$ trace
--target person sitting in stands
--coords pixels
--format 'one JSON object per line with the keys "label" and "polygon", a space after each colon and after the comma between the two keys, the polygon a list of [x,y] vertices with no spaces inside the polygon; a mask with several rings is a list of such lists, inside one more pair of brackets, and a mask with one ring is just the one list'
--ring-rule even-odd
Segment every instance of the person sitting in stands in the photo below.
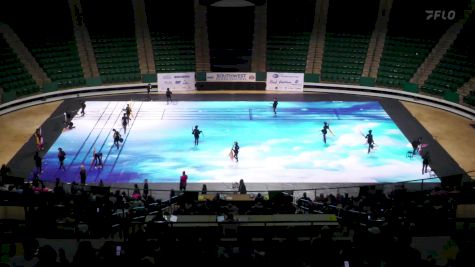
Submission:
{"label": "person sitting in stands", "polygon": [[302,197],[297,200],[298,207],[299,206],[307,208],[311,205],[312,201],[311,200],[307,195],[306,192],[304,192]]}
{"label": "person sitting in stands", "polygon": [[244,182],[242,178],[239,183],[239,185],[238,190],[240,194],[245,194],[247,193],[246,184],[245,186]]}
{"label": "person sitting in stands", "polygon": [[136,200],[141,198],[140,189],[139,189],[137,184],[134,184],[134,189],[132,197],[133,199],[137,199]]}

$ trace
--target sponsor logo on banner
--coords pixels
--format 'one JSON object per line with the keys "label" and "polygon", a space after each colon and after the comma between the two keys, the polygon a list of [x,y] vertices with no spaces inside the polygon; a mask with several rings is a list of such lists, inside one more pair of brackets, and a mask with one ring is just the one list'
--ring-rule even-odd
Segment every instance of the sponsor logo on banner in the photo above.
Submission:
{"label": "sponsor logo on banner", "polygon": [[208,72],[210,73],[206,73],[206,81],[211,82],[255,82],[256,80],[256,73],[248,73],[226,72]]}
{"label": "sponsor logo on banner", "polygon": [[304,79],[304,73],[283,73],[267,72],[266,90],[294,91],[303,91]]}
{"label": "sponsor logo on banner", "polygon": [[158,91],[164,91],[168,88],[173,91],[175,90],[178,91],[195,90],[195,72],[190,72],[188,73],[157,73],[157,81]]}

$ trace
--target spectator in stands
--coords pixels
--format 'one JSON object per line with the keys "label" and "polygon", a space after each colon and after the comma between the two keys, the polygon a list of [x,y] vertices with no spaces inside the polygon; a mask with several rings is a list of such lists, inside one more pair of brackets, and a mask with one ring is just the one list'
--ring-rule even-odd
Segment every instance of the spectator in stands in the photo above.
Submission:
{"label": "spectator in stands", "polygon": [[63,248],[59,248],[58,251],[58,258],[59,258],[58,260],[59,266],[63,266],[64,267],[69,266],[69,260],[66,258],[65,251]]}
{"label": "spectator in stands", "polygon": [[64,199],[65,193],[66,195],[64,188],[63,189],[63,185],[60,181],[60,178],[56,178],[55,186],[54,187],[53,191],[57,199],[60,200]]}
{"label": "spectator in stands", "polygon": [[298,206],[302,206],[308,208],[312,203],[311,199],[307,196],[306,192],[304,192],[302,197],[297,200],[297,204]]}
{"label": "spectator in stands", "polygon": [[36,151],[34,157],[34,159],[36,170],[38,173],[39,174],[43,173],[42,172],[42,160],[41,156],[40,156],[38,151]]}
{"label": "spectator in stands", "polygon": [[84,165],[85,164],[81,164],[80,169],[80,181],[82,185],[85,185],[86,184],[86,180],[87,176],[86,169]]}
{"label": "spectator in stands", "polygon": [[72,266],[96,266],[97,259],[96,254],[96,252],[92,246],[91,242],[89,241],[81,241],[78,246],[76,253],[73,258]]}
{"label": "spectator in stands", "polygon": [[0,186],[7,180],[9,175],[11,171],[11,170],[6,164],[2,164],[1,168],[0,169]]}
{"label": "spectator in stands", "polygon": [[207,186],[208,185],[204,184],[202,186],[201,194],[206,195],[207,193]]}
{"label": "spectator in stands", "polygon": [[145,199],[147,199],[149,194],[149,190],[148,179],[146,179],[144,180],[143,191],[143,195]]}
{"label": "spectator in stands", "polygon": [[140,189],[139,189],[137,184],[134,184],[134,188],[132,196],[133,199],[137,199],[136,200],[141,198]]}
{"label": "spectator in stands", "polygon": [[247,191],[246,186],[242,178],[239,183],[239,187],[238,190],[240,194],[247,194]]}
{"label": "spectator in stands", "polygon": [[39,248],[38,253],[39,260],[36,266],[37,267],[53,267],[58,266],[58,263],[56,262],[57,254],[55,250],[50,246],[46,245]]}
{"label": "spectator in stands", "polygon": [[58,148],[58,159],[60,164],[59,169],[67,170],[66,169],[64,165],[64,161],[66,156],[66,154],[62,148],[60,148],[62,147]]}
{"label": "spectator in stands", "polygon": [[188,176],[186,174],[184,170],[182,173],[182,176],[180,178],[180,191],[186,191],[186,188]]}

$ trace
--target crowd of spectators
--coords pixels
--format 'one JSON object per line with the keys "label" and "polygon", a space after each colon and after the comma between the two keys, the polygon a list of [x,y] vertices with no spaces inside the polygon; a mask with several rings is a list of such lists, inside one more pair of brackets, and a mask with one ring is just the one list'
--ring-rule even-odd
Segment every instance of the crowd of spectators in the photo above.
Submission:
{"label": "crowd of spectators", "polygon": [[[433,258],[422,258],[420,252],[410,246],[412,236],[429,236],[448,235],[457,241],[459,252],[457,257],[448,262],[446,266],[466,266],[463,262],[473,256],[466,251],[474,247],[467,235],[459,236],[454,230],[455,209],[461,193],[456,190],[438,187],[431,191],[410,192],[402,187],[387,194],[372,187],[363,187],[358,196],[323,194],[310,198],[306,193],[295,201],[291,195],[284,193],[273,195],[270,200],[260,194],[256,195],[253,201],[237,202],[223,200],[218,194],[214,199],[199,201],[186,192],[182,192],[165,201],[154,199],[148,189],[148,184],[141,190],[136,184],[131,194],[100,185],[93,187],[72,183],[66,190],[62,182],[57,180],[53,188],[49,189],[41,181],[25,184],[20,187],[12,186],[1,192],[3,201],[24,206],[26,219],[24,228],[12,228],[15,233],[4,240],[24,239],[24,254],[22,259],[15,257],[14,248],[10,249],[11,261],[37,261],[36,266],[85,266],[91,264],[157,266],[167,260],[180,259],[175,265],[197,264],[200,259],[205,259],[208,266],[231,265],[267,266],[271,264],[281,266],[343,266],[344,260],[355,266],[436,266]],[[297,213],[312,213],[335,214],[340,222],[338,227],[316,226],[303,231],[288,227],[274,231],[254,228],[251,232],[235,231],[230,242],[222,240],[228,236],[224,232],[192,229],[185,232],[168,227],[167,215],[224,215],[230,219],[238,215],[296,214]],[[33,237],[50,237],[72,238],[79,241],[74,259],[66,259],[63,251],[54,249],[47,245],[34,249]],[[84,238],[103,238],[117,241],[105,241],[101,248],[94,249]],[[190,257],[180,258],[184,251]],[[262,237],[256,241],[254,236]]]}

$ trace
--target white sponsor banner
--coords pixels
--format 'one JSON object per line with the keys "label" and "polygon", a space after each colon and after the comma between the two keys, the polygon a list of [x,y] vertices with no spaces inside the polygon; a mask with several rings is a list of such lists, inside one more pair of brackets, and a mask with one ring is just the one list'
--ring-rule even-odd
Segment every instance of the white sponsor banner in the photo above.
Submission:
{"label": "white sponsor banner", "polygon": [[182,91],[195,90],[195,72],[186,72],[184,73],[157,73],[157,83],[158,91],[166,91],[167,88],[170,88],[171,91]]}
{"label": "white sponsor banner", "polygon": [[267,72],[266,86],[266,90],[289,91],[298,91],[302,92],[304,83],[304,73],[289,73],[271,72]]}
{"label": "white sponsor banner", "polygon": [[252,72],[247,72],[243,73],[237,72],[209,72],[207,73],[206,74],[206,81],[211,82],[255,82],[256,80],[256,73]]}

